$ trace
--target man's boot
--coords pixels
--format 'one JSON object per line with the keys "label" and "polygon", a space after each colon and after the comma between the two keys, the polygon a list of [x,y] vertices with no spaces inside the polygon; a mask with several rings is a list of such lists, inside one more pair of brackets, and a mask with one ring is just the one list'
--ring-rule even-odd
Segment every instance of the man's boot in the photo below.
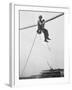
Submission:
{"label": "man's boot", "polygon": [[46,38],[44,41],[47,42],[48,42]]}
{"label": "man's boot", "polygon": [[48,40],[52,40],[48,37],[47,38]]}

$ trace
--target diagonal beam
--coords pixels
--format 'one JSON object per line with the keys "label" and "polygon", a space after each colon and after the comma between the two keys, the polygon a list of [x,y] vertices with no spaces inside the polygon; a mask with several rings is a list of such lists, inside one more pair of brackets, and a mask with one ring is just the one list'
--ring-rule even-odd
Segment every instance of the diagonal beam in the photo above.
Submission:
{"label": "diagonal beam", "polygon": [[[45,21],[45,23],[46,23],[55,19],[59,17],[64,15],[64,13],[62,13],[58,15]],[[29,28],[31,28],[36,26],[38,25],[32,25],[27,27],[21,28],[18,30],[23,30]]]}

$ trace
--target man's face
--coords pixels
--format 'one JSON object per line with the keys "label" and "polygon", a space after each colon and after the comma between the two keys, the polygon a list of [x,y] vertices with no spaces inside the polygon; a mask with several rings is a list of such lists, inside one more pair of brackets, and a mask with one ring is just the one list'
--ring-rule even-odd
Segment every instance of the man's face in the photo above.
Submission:
{"label": "man's face", "polygon": [[42,17],[40,17],[39,20],[42,20]]}
{"label": "man's face", "polygon": [[39,16],[39,20],[42,20],[42,16]]}

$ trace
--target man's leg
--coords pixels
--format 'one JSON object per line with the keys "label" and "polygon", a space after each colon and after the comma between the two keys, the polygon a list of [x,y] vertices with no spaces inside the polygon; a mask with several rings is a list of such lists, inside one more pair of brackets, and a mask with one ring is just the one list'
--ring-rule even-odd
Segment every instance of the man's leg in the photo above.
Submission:
{"label": "man's leg", "polygon": [[43,29],[44,37],[46,42],[49,42],[47,40],[47,36],[48,34],[45,29]]}
{"label": "man's leg", "polygon": [[49,40],[51,40],[49,37],[49,35],[48,30],[45,29],[46,38]]}
{"label": "man's leg", "polygon": [[43,31],[45,39],[46,40],[44,41],[51,40],[49,37],[48,29],[47,31],[44,27]]}

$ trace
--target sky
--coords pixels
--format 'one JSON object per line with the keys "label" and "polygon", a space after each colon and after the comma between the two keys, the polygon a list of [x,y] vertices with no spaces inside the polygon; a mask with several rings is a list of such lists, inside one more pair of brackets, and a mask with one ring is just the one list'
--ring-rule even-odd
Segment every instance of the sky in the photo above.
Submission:
{"label": "sky", "polygon": [[[24,68],[25,65],[29,54],[31,48],[36,34],[37,28],[37,26],[35,27],[30,28],[26,29],[20,30],[20,42],[19,40],[20,44],[20,56],[19,73],[20,77],[28,77],[28,76],[40,74],[40,73],[42,70],[46,70],[50,69],[49,64],[52,68],[56,69],[57,68],[62,68],[63,70],[64,66],[64,15],[51,21],[46,23],[45,26],[45,27],[48,31],[49,32],[49,36],[51,39],[48,43],[44,42],[44,35],[43,33],[39,34],[37,34],[37,37],[35,41],[34,46],[31,53],[29,58],[28,61],[28,62],[25,69]],[[55,16],[61,14],[59,13],[46,12],[30,11],[20,11],[20,26],[19,24],[20,28],[21,28],[37,24],[39,15],[42,15],[45,20],[47,20]]]}

